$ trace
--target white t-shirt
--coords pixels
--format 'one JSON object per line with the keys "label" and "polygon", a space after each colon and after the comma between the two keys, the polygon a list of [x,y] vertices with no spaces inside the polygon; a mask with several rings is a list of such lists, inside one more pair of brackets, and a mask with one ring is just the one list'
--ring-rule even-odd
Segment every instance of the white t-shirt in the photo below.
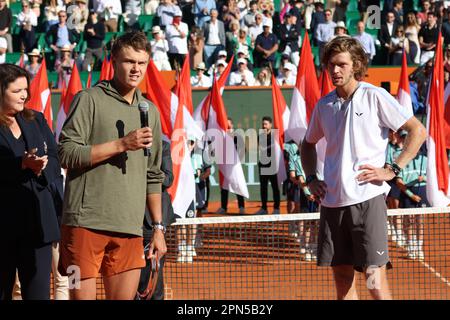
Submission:
{"label": "white t-shirt", "polygon": [[152,52],[152,58],[154,61],[158,61],[169,60],[167,55],[168,49],[169,49],[167,40],[163,39],[159,39],[158,41],[154,40],[150,41]]}
{"label": "white t-shirt", "polygon": [[381,194],[389,192],[390,188],[386,181],[379,185],[371,183],[359,183],[355,177],[360,174],[359,165],[369,164],[378,167],[384,167],[389,129],[396,131],[411,117],[408,113],[407,109],[401,106],[386,90],[361,81],[352,98],[342,103],[338,97],[335,90],[319,100],[313,112],[305,137],[306,141],[310,143],[316,143],[324,136],[327,142],[324,169],[324,180],[327,185],[327,192],[321,203],[326,207],[342,207],[363,202]]}
{"label": "white t-shirt", "polygon": [[7,42],[5,38],[1,37],[0,38],[0,49],[4,49],[5,51],[5,53],[1,54],[0,52],[0,64],[1,64],[5,63],[6,57]]}
{"label": "white t-shirt", "polygon": [[168,40],[169,48],[169,52],[171,53],[186,54],[188,53],[188,47],[187,43],[188,35],[188,27],[186,23],[181,22],[179,26],[179,30],[185,34],[185,38],[181,38],[180,33],[180,32],[175,29],[174,25],[168,25],[166,28],[166,39]]}
{"label": "white t-shirt", "polygon": [[[243,78],[242,74],[238,71],[230,73],[229,84],[231,86],[237,86],[244,85],[246,84],[241,84],[243,80]],[[242,73],[245,75],[244,77],[247,83],[246,85],[249,86],[253,86],[255,81],[252,71],[246,70]]]}
{"label": "white t-shirt", "polygon": [[193,76],[190,78],[192,87],[210,87],[212,86],[212,82],[210,78],[207,76],[203,74],[200,80],[197,75],[195,76]]}

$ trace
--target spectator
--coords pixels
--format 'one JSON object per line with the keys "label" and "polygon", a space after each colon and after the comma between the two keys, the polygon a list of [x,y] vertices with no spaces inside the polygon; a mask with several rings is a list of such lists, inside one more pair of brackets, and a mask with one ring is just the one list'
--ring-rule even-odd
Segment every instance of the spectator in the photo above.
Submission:
{"label": "spectator", "polygon": [[349,36],[347,32],[347,29],[345,23],[342,21],[338,21],[336,24],[335,29],[335,33],[333,37],[333,38],[341,36]]}
{"label": "spectator", "polygon": [[210,13],[211,19],[204,24],[203,29],[203,34],[205,38],[204,55],[204,60],[208,68],[213,65],[217,52],[224,49],[226,44],[226,40],[224,24],[223,22],[217,19],[218,15],[218,11],[214,8]]}
{"label": "spectator", "polygon": [[283,21],[284,19],[285,14],[289,12],[293,8],[295,0],[283,0],[281,3],[280,20]]}
{"label": "spectator", "polygon": [[427,22],[421,29],[419,33],[419,42],[421,50],[420,64],[422,65],[430,59],[434,57],[434,53],[438,38],[439,34],[440,34],[437,23],[437,19],[434,12],[429,12],[427,16]]}
{"label": "spectator", "polygon": [[226,32],[226,49],[227,53],[229,56],[233,55],[236,51],[238,47],[238,41],[240,25],[238,20],[233,20],[231,23],[230,21],[229,28],[231,30]]}
{"label": "spectator", "polygon": [[258,12],[258,5],[257,1],[253,0],[251,0],[249,6],[250,8],[247,13],[243,18],[242,22],[242,26],[247,26],[245,27],[250,28],[256,25],[256,21],[255,18]]}
{"label": "spectator", "polygon": [[32,51],[28,53],[28,62],[25,66],[25,70],[29,73],[30,77],[31,81],[36,75],[39,70],[41,65],[39,62],[40,57],[41,57],[40,53],[38,49],[33,49]]}
{"label": "spectator", "polygon": [[335,4],[335,8],[333,16],[333,20],[334,22],[343,21],[345,24],[346,20],[346,15],[347,7],[349,3],[349,0],[332,0]]}
{"label": "spectator", "polygon": [[37,18],[34,12],[30,8],[29,1],[25,0],[22,3],[22,10],[19,14],[17,18],[17,25],[21,27],[19,35],[20,42],[26,52],[31,51],[35,46],[36,42],[35,29],[38,24]]}
{"label": "spectator", "polygon": [[195,67],[196,73],[197,71],[196,75],[191,77],[191,83],[192,87],[206,87],[208,88],[212,86],[212,82],[210,78],[209,77],[205,75],[206,68],[205,63],[201,62]]}
{"label": "spectator", "polygon": [[156,16],[159,20],[159,25],[164,31],[167,26],[172,25],[172,21],[176,12],[181,12],[181,9],[175,4],[174,4],[172,0],[161,0],[156,12]]}
{"label": "spectator", "polygon": [[183,64],[185,56],[188,52],[187,39],[188,32],[189,32],[187,24],[181,21],[182,12],[179,10],[174,13],[172,24],[166,26],[166,35],[169,47],[168,56],[169,54],[169,59],[172,69],[177,69],[176,64],[181,68]]}
{"label": "spectator", "polygon": [[188,46],[189,48],[190,66],[196,66],[203,61],[205,42],[202,32],[197,26],[193,26],[190,33],[189,38]]}
{"label": "spectator", "polygon": [[55,64],[55,70],[58,74],[58,78],[57,87],[58,89],[67,88],[70,78],[75,60],[71,58],[71,49],[69,45],[66,45],[59,49],[60,50],[59,54],[59,58],[56,59]]}
{"label": "spectator", "polygon": [[237,61],[238,66],[238,70],[236,72],[232,72],[230,75],[229,84],[231,86],[253,86],[255,81],[254,78],[253,74],[247,67],[247,60],[242,58]]}
{"label": "spectator", "polygon": [[381,47],[380,51],[380,55],[385,58],[382,61],[385,65],[390,64],[390,54],[391,46],[391,37],[396,34],[396,30],[398,26],[395,20],[395,16],[393,12],[387,12],[386,17],[386,22],[382,24],[378,34],[378,38],[380,42]]}
{"label": "spectator", "polygon": [[278,84],[281,86],[285,86],[286,85],[291,86],[295,85],[296,79],[296,78],[293,74],[293,69],[294,71],[295,67],[291,62],[290,64],[289,62],[284,64],[279,75],[278,75],[276,79]]}
{"label": "spectator", "polygon": [[49,28],[53,25],[58,24],[59,20],[58,17],[58,13],[62,10],[66,11],[64,6],[60,6],[57,4],[57,0],[50,0],[44,9],[44,13],[46,18],[45,27],[45,32],[48,32]]}
{"label": "spectator", "polygon": [[252,72],[253,72],[254,66],[253,68],[253,64],[250,60],[249,54],[246,48],[244,47],[240,47],[237,52],[236,56],[238,57],[233,61],[234,65],[232,68],[232,71],[236,71],[238,68],[238,67],[237,63],[238,59],[245,59],[247,62],[247,69]]}
{"label": "spectator", "polygon": [[146,0],[145,4],[144,5],[144,14],[147,15],[155,15],[160,2],[159,0]]}
{"label": "spectator", "polygon": [[245,26],[240,28],[238,35],[237,43],[237,47],[234,53],[238,56],[239,50],[243,50],[246,54],[249,61],[253,63],[253,51],[252,42],[250,36],[248,36],[247,27],[246,28]]}
{"label": "spectator", "polygon": [[265,115],[262,119],[262,133],[259,134],[258,139],[258,143],[259,159],[258,164],[260,184],[260,193],[262,205],[260,209],[255,213],[260,215],[264,214],[268,214],[267,208],[268,194],[268,184],[270,180],[272,188],[274,203],[274,208],[272,214],[280,214],[280,195],[279,184],[277,178],[277,174],[274,170],[275,166],[272,166],[273,156],[275,152],[273,143],[272,132],[272,118]]}
{"label": "spectator", "polygon": [[256,39],[255,43],[254,60],[256,67],[261,67],[265,66],[269,64],[273,67],[275,60],[275,53],[278,49],[278,40],[276,36],[270,32],[270,26],[266,21],[263,25],[263,33],[259,35]]}
{"label": "spectator", "polygon": [[418,13],[417,14],[417,21],[419,25],[420,25],[424,24],[427,20],[427,15],[431,8],[431,2],[428,0],[424,0],[426,1],[422,1],[422,11]]}
{"label": "spectator", "polygon": [[417,22],[416,17],[413,12],[408,12],[405,27],[405,34],[408,39],[409,43],[410,51],[409,55],[410,61],[418,65],[420,61],[420,47],[418,35],[420,30],[420,26]]}
{"label": "spectator", "polygon": [[315,8],[314,1],[315,0],[306,0],[306,2],[304,8],[304,26],[306,30],[310,30],[311,26],[312,16]]}
{"label": "spectator", "polygon": [[212,9],[216,9],[216,2],[212,0],[196,0],[194,3],[193,13],[195,14],[195,21],[196,25],[200,28],[202,28],[205,22],[210,20],[210,12]]}
{"label": "spectator", "polygon": [[336,24],[332,19],[332,12],[329,8],[324,11],[325,19],[326,20],[324,23],[320,23],[317,27],[314,37],[318,46],[319,46],[319,56],[322,57],[323,47],[324,49],[325,44],[329,42],[333,37],[335,29]]}
{"label": "spectator", "polygon": [[296,1],[292,1],[292,9],[289,11],[291,15],[295,15],[297,17],[297,21],[298,27],[300,27],[301,28],[303,24],[302,18],[303,18],[304,9],[303,4],[303,0],[294,0]]}
{"label": "spectator", "polygon": [[88,71],[88,66],[94,64],[94,56],[96,60],[96,64],[93,69],[97,71],[100,66],[100,63],[103,58],[103,41],[105,37],[105,31],[106,29],[103,21],[99,21],[97,12],[91,9],[89,18],[87,23],[84,29],[84,38],[86,42],[87,46],[84,59],[82,66],[83,71]]}
{"label": "spectator", "polygon": [[255,16],[255,25],[251,27],[250,28],[248,33],[251,39],[252,43],[252,47],[253,47],[257,37],[263,32],[263,25],[262,20],[263,22],[263,17],[261,13],[257,13]]}
{"label": "spectator", "polygon": [[134,15],[135,21],[138,18],[142,11],[141,6],[141,1],[139,0],[126,0],[125,7],[125,14],[132,15]]}
{"label": "spectator", "polygon": [[268,10],[264,10],[262,14],[263,14],[263,25],[267,24],[270,28],[270,33],[273,33],[273,18],[270,11]]}
{"label": "spectator", "polygon": [[59,53],[59,50],[64,47],[65,48],[69,47],[71,51],[76,46],[80,36],[78,32],[74,29],[69,28],[67,24],[67,14],[65,10],[58,12],[59,23],[50,27],[49,31],[46,33],[45,38],[48,45],[52,48],[55,53]]}
{"label": "spectator", "polygon": [[271,77],[272,73],[270,69],[267,67],[263,67],[259,72],[257,75],[254,85],[257,86],[271,86]]}
{"label": "spectator", "polygon": [[395,21],[398,25],[402,25],[403,23],[403,0],[394,0],[394,5],[392,11],[393,12],[395,17]]}
{"label": "spectator", "polygon": [[315,8],[315,12],[312,15],[310,29],[312,33],[313,37],[313,43],[316,47],[318,45],[316,37],[315,38],[317,28],[319,24],[324,23],[327,21],[325,16],[324,7],[323,3],[319,2],[315,2],[314,4]]}
{"label": "spectator", "polygon": [[12,19],[12,15],[11,11],[6,5],[6,0],[0,0],[0,37],[2,37],[6,39],[7,43],[7,49],[9,53],[13,52],[13,46],[11,32],[11,28],[13,20]]}
{"label": "spectator", "polygon": [[40,5],[42,4],[42,0],[29,0],[29,4],[32,11],[34,11],[35,14],[38,19],[40,16]]}
{"label": "spectator", "polygon": [[279,51],[286,55],[290,56],[291,61],[298,67],[300,56],[301,30],[297,24],[297,17],[288,13],[285,15],[286,23],[281,26],[280,35],[280,46]]}
{"label": "spectator", "polygon": [[73,24],[73,26],[68,26],[72,29],[74,26],[77,33],[82,33],[85,29],[85,25],[87,24],[89,16],[89,11],[87,5],[87,0],[76,0],[76,5],[73,9],[71,13],[72,18],[71,21]]}
{"label": "spectator", "polygon": [[[292,63],[291,59],[290,61],[290,56],[285,54],[282,54],[280,59],[279,68],[281,71],[285,65],[288,64]],[[293,71],[292,69],[291,73],[295,78],[297,74],[297,68],[293,68]]]}
{"label": "spectator", "polygon": [[371,65],[372,60],[376,53],[375,44],[374,40],[373,40],[372,36],[365,32],[365,25],[363,21],[362,20],[357,23],[357,34],[353,36],[353,38],[357,39],[361,44],[365,52],[368,59],[368,64]]}
{"label": "spectator", "polygon": [[228,64],[227,63],[225,60],[221,59],[216,62],[216,69],[209,73],[210,75],[214,74],[215,78],[215,80],[218,80],[223,73]]}
{"label": "spectator", "polygon": [[105,25],[108,32],[117,32],[118,28],[118,19],[122,12],[122,6],[120,0],[94,0],[94,9],[104,20]]}
{"label": "spectator", "polygon": [[151,52],[153,61],[156,67],[160,71],[167,71],[172,70],[168,55],[169,46],[168,42],[164,37],[163,32],[159,26],[153,26],[152,29],[153,40],[150,41],[151,47]]}
{"label": "spectator", "polygon": [[395,36],[391,38],[390,53],[390,57],[391,65],[395,65],[400,66],[402,65],[403,53],[403,51],[405,51],[407,58],[408,63],[411,63],[409,59],[409,42],[407,38],[405,37],[403,25],[402,27],[401,25],[397,28]]}
{"label": "spectator", "polygon": [[226,5],[223,6],[222,11],[222,19],[220,19],[224,22],[225,28],[225,30],[230,30],[230,23],[236,20],[240,22],[240,11],[235,0],[228,0]]}
{"label": "spectator", "polygon": [[447,10],[447,19],[445,19],[442,25],[442,34],[444,38],[444,44],[446,45],[450,44],[450,7],[448,7]]}
{"label": "spectator", "polygon": [[1,64],[5,63],[6,59],[6,53],[8,48],[7,41],[5,38],[1,37],[0,38],[0,64]]}

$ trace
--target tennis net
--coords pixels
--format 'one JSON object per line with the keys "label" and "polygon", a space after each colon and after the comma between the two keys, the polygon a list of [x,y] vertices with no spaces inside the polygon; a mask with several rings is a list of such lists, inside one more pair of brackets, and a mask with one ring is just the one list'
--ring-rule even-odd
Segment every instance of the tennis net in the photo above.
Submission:
{"label": "tennis net", "polygon": [[[336,295],[331,268],[317,267],[316,254],[316,245],[319,226],[319,213],[304,214],[273,215],[261,216],[236,216],[181,219],[169,227],[166,237],[168,248],[164,270],[166,299],[186,299],[190,300],[205,299],[312,300],[336,299]],[[417,209],[388,210],[389,253],[393,267],[388,273],[389,285],[394,299],[450,299],[450,208],[417,208]],[[357,273],[357,291],[360,299],[370,299],[364,274]]]}

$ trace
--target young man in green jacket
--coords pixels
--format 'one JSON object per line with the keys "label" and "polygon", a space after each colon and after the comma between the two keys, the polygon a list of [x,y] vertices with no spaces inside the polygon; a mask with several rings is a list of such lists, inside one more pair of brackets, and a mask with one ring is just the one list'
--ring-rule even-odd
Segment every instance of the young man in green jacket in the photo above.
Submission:
{"label": "young man in green jacket", "polygon": [[[107,299],[133,299],[137,291],[140,270],[145,264],[142,235],[142,225],[146,202],[155,228],[150,254],[164,255],[166,251],[161,210],[161,185],[164,175],[160,169],[162,149],[160,116],[154,105],[144,99],[137,87],[145,74],[150,55],[150,46],[144,33],[132,32],[117,38],[112,49],[112,61],[115,73],[112,81],[103,81],[94,87],[80,92],[75,97],[60,136],[59,153],[62,166],[68,168],[63,213],[60,271],[65,274],[69,273],[70,299],[96,299],[96,279],[98,272],[102,272]],[[150,106],[148,112],[148,127],[141,128],[140,112],[137,106],[141,102],[145,102]],[[145,157],[143,149],[150,148],[150,155]]]}

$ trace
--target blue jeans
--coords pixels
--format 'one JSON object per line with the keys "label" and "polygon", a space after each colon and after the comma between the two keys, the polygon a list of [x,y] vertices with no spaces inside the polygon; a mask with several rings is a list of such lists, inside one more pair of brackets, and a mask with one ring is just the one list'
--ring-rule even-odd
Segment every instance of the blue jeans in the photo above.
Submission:
{"label": "blue jeans", "polygon": [[214,63],[218,53],[220,50],[224,50],[224,46],[220,45],[209,45],[205,44],[204,49],[204,60],[206,64],[206,68],[208,69]]}

